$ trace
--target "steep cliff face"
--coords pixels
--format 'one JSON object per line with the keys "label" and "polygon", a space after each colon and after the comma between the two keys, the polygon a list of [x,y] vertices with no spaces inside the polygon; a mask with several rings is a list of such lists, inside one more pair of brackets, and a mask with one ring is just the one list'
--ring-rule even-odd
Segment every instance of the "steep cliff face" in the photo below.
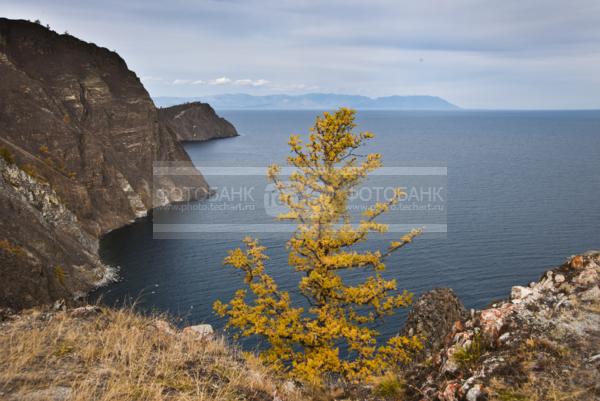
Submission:
{"label": "steep cliff face", "polygon": [[[153,204],[189,200],[185,197],[206,195],[208,187],[202,176],[195,170],[171,128],[160,125],[155,106],[140,81],[116,53],[67,35],[60,35],[35,23],[0,18],[0,148],[3,158],[0,192],[0,304],[21,307],[74,296],[90,289],[106,278],[108,272],[97,259],[97,239],[103,234],[146,214]],[[174,162],[186,169],[186,174],[153,177],[153,163]]]}
{"label": "steep cliff face", "polygon": [[[145,213],[152,205],[152,167],[154,161],[178,161],[191,165],[185,152],[177,140],[173,131],[159,125],[156,108],[137,76],[129,70],[121,57],[115,53],[67,35],[60,35],[35,23],[0,19],[0,128],[2,145],[8,147],[17,157],[19,164],[28,164],[48,182],[68,208],[77,216],[86,230],[96,236],[120,226]],[[168,190],[179,185],[207,187],[201,175],[180,177],[162,177],[161,184]]]}
{"label": "steep cliff face", "polygon": [[81,228],[76,216],[63,205],[57,195],[48,184],[40,182],[16,166],[0,158],[0,236],[0,275],[2,279],[0,286],[0,304],[15,308],[27,307],[42,303],[47,303],[59,298],[71,299],[78,294],[89,290],[107,280],[111,279],[111,271],[101,264],[97,256],[98,240]]}
{"label": "steep cliff face", "polygon": [[223,118],[219,117],[214,110],[209,104],[198,102],[193,102],[165,108],[158,108],[160,122],[174,133],[179,141],[204,141],[217,138],[233,137],[239,135],[233,125]]}

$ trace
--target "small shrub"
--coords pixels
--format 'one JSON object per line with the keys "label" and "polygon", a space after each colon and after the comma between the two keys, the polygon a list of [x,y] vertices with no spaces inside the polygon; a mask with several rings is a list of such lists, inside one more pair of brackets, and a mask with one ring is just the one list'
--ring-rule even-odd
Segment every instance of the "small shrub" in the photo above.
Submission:
{"label": "small shrub", "polygon": [[74,351],[75,347],[71,344],[67,342],[63,341],[56,348],[53,353],[53,355],[59,358],[60,358],[72,353]]}
{"label": "small shrub", "polygon": [[373,393],[376,397],[385,399],[386,400],[401,400],[403,396],[404,392],[404,388],[405,384],[401,379],[394,375],[386,375],[380,379],[373,389]]}
{"label": "small shrub", "polygon": [[4,147],[0,147],[0,155],[5,161],[7,163],[10,165],[14,164],[16,160],[15,159],[14,155],[12,154],[8,148]]}
{"label": "small shrub", "polygon": [[55,277],[60,284],[64,286],[65,282],[65,278],[66,274],[64,268],[60,265],[56,265],[54,269],[54,273]]}
{"label": "small shrub", "polygon": [[525,395],[519,391],[510,389],[503,389],[496,391],[493,397],[494,400],[503,401],[527,401],[529,398]]}
{"label": "small shrub", "polygon": [[1,240],[0,241],[0,249],[6,252],[15,256],[19,256],[20,257],[25,256],[25,252],[24,252],[23,248],[17,245],[13,244],[9,241],[5,239]]}
{"label": "small shrub", "polygon": [[470,344],[463,348],[456,351],[453,355],[454,360],[461,368],[465,369],[469,369],[473,367],[475,363],[479,360],[485,351],[485,346],[482,339],[480,333],[475,334]]}
{"label": "small shrub", "polygon": [[31,177],[39,181],[45,182],[46,181],[43,176],[41,176],[37,169],[31,164],[26,163],[20,166],[21,170]]}
{"label": "small shrub", "polygon": [[49,148],[45,145],[41,145],[39,148],[40,153],[47,154],[49,153]]}
{"label": "small shrub", "polygon": [[534,353],[534,355],[538,356],[542,353],[546,354],[552,357],[560,359],[568,357],[570,353],[568,348],[560,345],[547,339],[543,338],[530,338],[525,341],[525,347],[527,351]]}

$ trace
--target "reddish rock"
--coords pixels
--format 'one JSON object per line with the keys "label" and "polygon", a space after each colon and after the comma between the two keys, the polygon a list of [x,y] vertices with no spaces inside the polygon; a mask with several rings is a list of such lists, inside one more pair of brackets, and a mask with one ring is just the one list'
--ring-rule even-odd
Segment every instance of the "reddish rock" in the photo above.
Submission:
{"label": "reddish rock", "polygon": [[507,318],[512,312],[514,305],[507,303],[503,303],[500,307],[487,309],[481,312],[481,326],[483,333],[491,339],[495,340],[500,334],[501,330],[505,323]]}
{"label": "reddish rock", "polygon": [[446,387],[438,397],[442,401],[458,401],[462,396],[461,385],[457,382],[451,382],[446,385]]}
{"label": "reddish rock", "polygon": [[569,264],[571,268],[578,269],[582,268],[583,267],[583,263],[584,261],[582,256],[580,255],[576,255],[578,256],[575,256],[571,259]]}

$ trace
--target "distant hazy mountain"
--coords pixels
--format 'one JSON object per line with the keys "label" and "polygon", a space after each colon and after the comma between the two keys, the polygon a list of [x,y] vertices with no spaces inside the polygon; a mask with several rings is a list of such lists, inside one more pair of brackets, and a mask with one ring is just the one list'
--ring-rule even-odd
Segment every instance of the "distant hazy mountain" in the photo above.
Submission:
{"label": "distant hazy mountain", "polygon": [[154,97],[155,104],[160,107],[165,107],[187,102],[200,101],[208,103],[216,109],[224,110],[229,109],[313,109],[319,110],[336,108],[342,106],[363,110],[373,109],[384,110],[456,110],[458,107],[439,97],[431,96],[393,96],[374,98],[364,96],[314,93],[302,95],[278,95],[256,96],[245,94],[228,94],[199,97]]}

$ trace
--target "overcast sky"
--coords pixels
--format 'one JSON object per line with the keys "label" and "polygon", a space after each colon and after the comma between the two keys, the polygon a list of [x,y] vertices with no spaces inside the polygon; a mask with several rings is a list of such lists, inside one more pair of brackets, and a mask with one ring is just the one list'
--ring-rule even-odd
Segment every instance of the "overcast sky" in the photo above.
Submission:
{"label": "overcast sky", "polygon": [[544,1],[455,0],[451,1],[348,0],[318,1],[199,0],[193,1],[112,0],[104,1],[0,0],[0,16],[12,18],[39,19],[58,32],[66,31],[80,38],[117,51],[141,78],[152,96],[198,96],[221,93],[248,93],[253,94],[326,92],[376,96],[422,94],[440,96],[462,107],[471,108],[537,109],[542,108],[600,108],[600,0]]}

